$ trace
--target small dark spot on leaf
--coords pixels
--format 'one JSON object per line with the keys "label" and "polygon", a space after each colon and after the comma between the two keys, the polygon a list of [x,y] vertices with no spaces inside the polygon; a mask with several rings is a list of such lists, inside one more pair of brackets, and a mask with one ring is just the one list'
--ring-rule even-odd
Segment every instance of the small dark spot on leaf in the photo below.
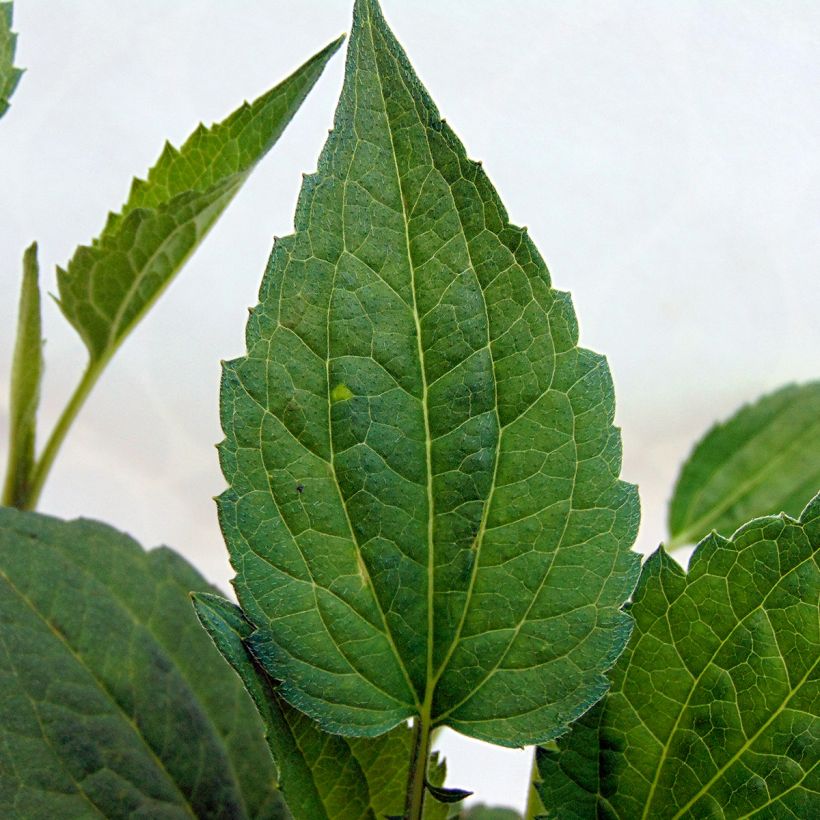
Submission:
{"label": "small dark spot on leaf", "polygon": [[296,485],[296,489],[297,493],[302,494],[304,490],[304,485],[300,483]]}

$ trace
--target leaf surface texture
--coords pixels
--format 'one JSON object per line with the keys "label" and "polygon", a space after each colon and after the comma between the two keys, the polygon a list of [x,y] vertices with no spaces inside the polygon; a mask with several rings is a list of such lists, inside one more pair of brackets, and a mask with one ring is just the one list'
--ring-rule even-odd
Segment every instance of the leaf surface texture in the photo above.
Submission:
{"label": "leaf surface texture", "polygon": [[820,380],[802,385],[789,385],[743,408],[728,420],[715,426],[697,445],[682,469],[670,504],[669,527],[672,547],[696,542],[714,529],[727,537],[751,518],[784,512],[797,517],[805,504],[820,488]]}
{"label": "leaf surface texture", "polygon": [[13,11],[13,3],[0,3],[0,118],[6,113],[10,105],[9,101],[22,75],[22,70],[14,66],[17,35],[11,31]]}
{"label": "leaf surface texture", "polygon": [[8,465],[3,494],[3,504],[20,506],[26,499],[32,472],[35,464],[36,420],[43,369],[43,346],[37,246],[35,242],[25,251],[23,263],[23,276],[18,313],[17,331],[12,366],[9,409],[9,438]]}
{"label": "leaf surface texture", "polygon": [[756,519],[738,530],[730,541],[714,534],[704,539],[695,551],[687,574],[661,549],[646,562],[631,609],[636,625],[629,645],[614,669],[611,693],[579,721],[570,734],[558,741],[558,752],[539,749],[540,791],[550,818],[689,818],[712,817],[806,818],[820,815],[820,698],[818,602],[820,591],[820,499],[817,495],[798,520],[783,515]]}
{"label": "leaf surface texture", "polygon": [[133,540],[105,525],[85,520],[69,522],[0,507],[0,788],[0,803],[9,817],[48,818],[149,816],[159,818],[276,818],[286,816],[258,716],[240,682],[218,655],[192,611],[187,591],[209,587],[202,577],[178,555],[165,548],[144,552]]}
{"label": "leaf surface texture", "polygon": [[65,269],[57,269],[61,309],[87,345],[92,362],[105,361],[166,287],[244,183],[257,163],[273,147],[342,42],[338,40],[318,53],[288,78],[251,104],[246,103],[225,120],[207,129],[200,125],[179,150],[168,144],[145,180],[134,179],[128,200],[119,213],[111,214],[101,235],[89,246],[80,246]]}
{"label": "leaf surface texture", "polygon": [[[267,740],[278,769],[280,787],[295,820],[351,820],[401,815],[403,811],[412,737],[410,729],[403,725],[377,738],[347,738],[323,732],[316,723],[284,701],[276,692],[276,685],[254,659],[244,643],[254,630],[237,606],[217,596],[203,594],[194,596],[194,604],[201,621],[223,655],[239,675],[256,704],[267,730]],[[431,820],[445,820],[448,808],[429,800],[425,808],[425,817]],[[433,761],[430,775],[436,784],[444,783],[444,765]]]}
{"label": "leaf surface texture", "polygon": [[356,3],[342,97],[316,174],[306,178],[297,209],[295,234],[276,243],[246,335],[248,356],[226,364],[222,386],[222,467],[231,488],[220,499],[220,518],[237,575],[235,585],[244,614],[257,629],[248,640],[254,654],[277,681],[282,697],[335,733],[374,736],[417,714],[472,736],[512,746],[551,738],[600,697],[608,686],[604,675],[629,638],[629,620],[620,609],[637,579],[637,557],[629,551],[639,521],[636,489],[620,481],[621,447],[609,370],[603,357],[578,347],[576,319],[568,295],[552,289],[547,268],[525,231],[513,226],[480,164],[472,162],[424,89],[373,0]]}

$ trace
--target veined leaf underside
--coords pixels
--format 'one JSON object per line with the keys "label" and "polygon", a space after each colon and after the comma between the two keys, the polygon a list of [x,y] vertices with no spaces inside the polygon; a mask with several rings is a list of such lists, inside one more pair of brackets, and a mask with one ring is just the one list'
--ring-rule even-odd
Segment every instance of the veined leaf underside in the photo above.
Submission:
{"label": "veined leaf underside", "polygon": [[610,375],[604,358],[578,347],[576,319],[568,296],[552,289],[546,267],[525,230],[513,227],[480,164],[468,160],[461,143],[439,114],[372,0],[357,3],[342,98],[316,174],[306,178],[297,210],[295,234],[276,243],[247,332],[248,356],[225,365],[222,393],[222,466],[231,488],[220,498],[220,518],[237,573],[235,585],[246,616],[256,625],[252,650],[278,680],[282,696],[330,729],[347,734],[380,734],[413,714],[501,744],[518,745],[553,736],[605,692],[607,670],[629,637],[629,620],[620,610],[637,576],[637,557],[629,552],[639,518],[636,491],[618,479],[621,455]]}

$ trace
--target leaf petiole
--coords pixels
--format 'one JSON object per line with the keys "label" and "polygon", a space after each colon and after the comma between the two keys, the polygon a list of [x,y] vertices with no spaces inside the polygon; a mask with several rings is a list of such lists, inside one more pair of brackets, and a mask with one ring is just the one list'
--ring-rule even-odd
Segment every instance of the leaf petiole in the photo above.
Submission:
{"label": "leaf petiole", "polygon": [[427,766],[430,754],[431,738],[431,723],[429,709],[426,709],[414,722],[412,748],[405,808],[405,820],[421,820],[423,816],[426,779],[427,781]]}

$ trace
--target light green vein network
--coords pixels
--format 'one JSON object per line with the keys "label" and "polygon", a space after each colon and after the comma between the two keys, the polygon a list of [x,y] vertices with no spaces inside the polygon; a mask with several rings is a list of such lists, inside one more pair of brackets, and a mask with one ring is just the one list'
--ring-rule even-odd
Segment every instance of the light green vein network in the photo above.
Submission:
{"label": "light green vein network", "polygon": [[661,550],[646,563],[631,611],[637,624],[629,646],[614,668],[612,692],[558,742],[558,751],[539,750],[540,790],[548,817],[686,818],[701,817],[809,818],[820,814],[820,626],[818,622],[820,586],[820,499],[817,495],[797,521],[785,515],[760,518],[745,525],[729,540],[713,534],[698,545],[687,574]]}
{"label": "light green vein network", "polygon": [[244,613],[257,629],[250,644],[289,702],[334,732],[374,736],[412,716],[512,747],[554,737],[607,690],[605,674],[629,638],[629,620],[621,610],[637,576],[637,557],[630,552],[638,521],[637,491],[619,480],[621,450],[610,373],[604,358],[577,346],[577,324],[568,295],[552,289],[545,264],[525,231],[513,226],[480,164],[472,162],[424,89],[373,0],[356,3],[342,96],[316,174],[306,178],[297,209],[295,234],[277,242],[246,332],[248,355],[225,365],[222,387],[222,468],[231,488],[220,498],[220,519],[237,575],[235,585]]}

